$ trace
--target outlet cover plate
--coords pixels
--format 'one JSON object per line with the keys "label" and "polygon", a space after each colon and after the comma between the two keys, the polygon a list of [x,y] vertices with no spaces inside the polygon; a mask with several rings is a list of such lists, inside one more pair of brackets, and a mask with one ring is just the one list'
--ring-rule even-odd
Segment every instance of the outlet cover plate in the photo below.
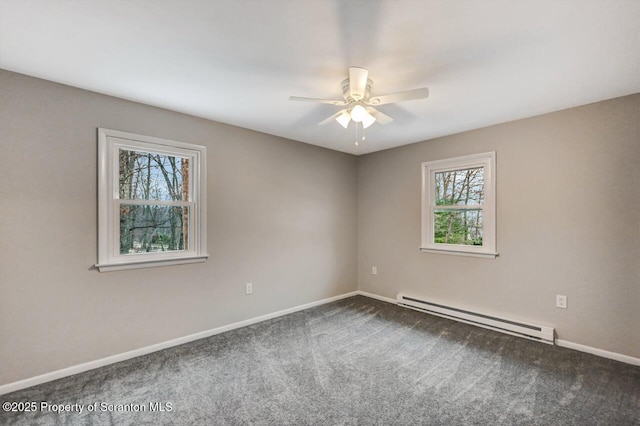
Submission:
{"label": "outlet cover plate", "polygon": [[558,308],[567,309],[567,296],[565,295],[556,295],[556,307]]}

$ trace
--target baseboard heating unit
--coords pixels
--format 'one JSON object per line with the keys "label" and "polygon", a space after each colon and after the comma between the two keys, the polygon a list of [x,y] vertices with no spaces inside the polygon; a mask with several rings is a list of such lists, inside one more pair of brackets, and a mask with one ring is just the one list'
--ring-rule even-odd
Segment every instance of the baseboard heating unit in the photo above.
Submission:
{"label": "baseboard heating unit", "polygon": [[549,344],[554,344],[554,328],[552,327],[530,324],[515,320],[510,320],[457,308],[435,303],[418,298],[401,294],[397,294],[397,302],[399,306],[405,307],[430,314],[493,330],[500,332]]}

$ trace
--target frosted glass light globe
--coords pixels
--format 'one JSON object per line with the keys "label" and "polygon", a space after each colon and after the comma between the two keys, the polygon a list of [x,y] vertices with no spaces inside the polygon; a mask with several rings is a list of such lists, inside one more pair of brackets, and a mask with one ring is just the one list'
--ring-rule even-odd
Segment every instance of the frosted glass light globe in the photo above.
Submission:
{"label": "frosted glass light globe", "polygon": [[360,105],[357,105],[352,108],[351,113],[351,119],[355,122],[361,122],[368,114],[365,109],[365,108]]}

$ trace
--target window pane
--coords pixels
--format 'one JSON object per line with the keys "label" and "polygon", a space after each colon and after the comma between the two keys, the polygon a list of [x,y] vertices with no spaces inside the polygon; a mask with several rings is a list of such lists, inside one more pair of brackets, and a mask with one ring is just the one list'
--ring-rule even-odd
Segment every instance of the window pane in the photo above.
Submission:
{"label": "window pane", "polygon": [[127,205],[123,204],[120,208],[120,254],[129,254],[151,252],[168,252],[188,249],[188,237],[189,207],[173,206],[141,205]]}
{"label": "window pane", "polygon": [[435,177],[436,205],[476,205],[484,203],[484,167],[473,168],[435,173]]}
{"label": "window pane", "polygon": [[441,244],[455,244],[483,246],[482,227],[482,210],[450,210],[436,209],[434,213],[434,243]]}
{"label": "window pane", "polygon": [[120,149],[119,154],[119,193],[120,199],[176,201],[189,201],[188,196],[189,190],[188,186],[189,162],[187,158]]}

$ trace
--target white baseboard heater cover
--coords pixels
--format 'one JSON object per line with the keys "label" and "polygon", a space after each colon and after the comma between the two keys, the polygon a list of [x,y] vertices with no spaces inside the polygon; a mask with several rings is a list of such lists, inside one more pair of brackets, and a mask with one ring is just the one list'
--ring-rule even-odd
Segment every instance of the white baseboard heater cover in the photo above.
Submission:
{"label": "white baseboard heater cover", "polygon": [[554,343],[554,328],[546,326],[536,325],[514,320],[510,320],[457,308],[435,303],[400,293],[396,296],[398,305],[423,312],[481,327],[512,335],[553,345]]}

